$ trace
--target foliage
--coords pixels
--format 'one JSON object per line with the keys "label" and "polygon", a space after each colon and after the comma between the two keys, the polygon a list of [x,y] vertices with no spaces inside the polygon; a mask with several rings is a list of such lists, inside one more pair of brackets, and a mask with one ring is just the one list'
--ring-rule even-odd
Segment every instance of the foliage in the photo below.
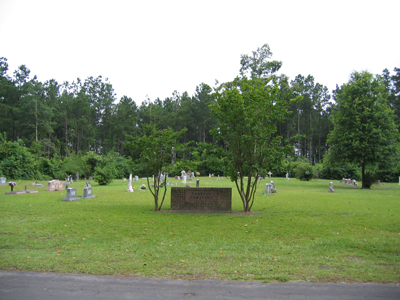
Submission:
{"label": "foliage", "polygon": [[94,176],[94,181],[98,183],[100,185],[107,185],[111,183],[113,181],[114,177],[114,169],[112,166],[108,165],[104,165],[101,167],[102,166],[97,166],[95,167]]}
{"label": "foliage", "polygon": [[[249,212],[254,202],[254,198],[257,188],[258,175],[278,156],[282,154],[280,145],[281,137],[274,137],[277,121],[282,121],[287,112],[282,101],[275,101],[278,89],[272,77],[268,78],[256,78],[250,79],[243,77],[221,85],[215,90],[216,103],[212,107],[212,111],[219,121],[217,127],[212,132],[216,139],[222,142],[227,150],[227,154],[224,161],[227,174],[235,182],[243,203],[244,211]],[[246,175],[247,177],[246,185],[243,179]]]}
{"label": "foliage", "polygon": [[109,184],[115,179],[117,171],[116,170],[115,158],[113,153],[110,153],[106,156],[99,157],[97,161],[96,160],[96,165],[94,169],[94,180],[100,185],[107,185]]}
{"label": "foliage", "polygon": [[23,146],[23,141],[16,142],[6,141],[5,138],[6,135],[4,134],[0,142],[0,172],[4,176],[8,178],[17,179],[30,179],[38,177],[38,172],[36,171],[35,164],[34,156],[29,152],[27,148]]}
{"label": "foliage", "polygon": [[302,162],[298,164],[294,170],[296,178],[300,180],[307,181],[312,180],[314,176],[314,171],[312,166],[307,162]]}
{"label": "foliage", "polygon": [[352,162],[361,166],[361,179],[363,188],[369,188],[365,172],[366,167],[371,164],[380,163],[390,165],[398,153],[400,136],[395,124],[393,112],[388,105],[387,100],[388,95],[382,78],[378,76],[374,78],[373,75],[367,72],[355,72],[351,74],[349,82],[338,88],[335,93],[335,99],[337,102],[333,114],[334,129],[331,133],[328,141],[331,145],[330,152],[331,157],[339,162]]}
{"label": "foliage", "polygon": [[[148,187],[154,198],[155,211],[159,211],[164,203],[167,187],[166,185],[161,185],[160,179],[161,173],[166,172],[168,167],[171,163],[173,156],[173,152],[178,152],[188,144],[180,144],[178,141],[181,136],[186,132],[186,128],[178,132],[175,132],[170,128],[158,130],[151,124],[148,126],[144,126],[145,134],[135,137],[131,136],[127,136],[127,141],[124,146],[124,148],[129,150],[133,157],[138,157],[136,160],[136,164],[141,167],[141,170],[147,178]],[[152,188],[148,179],[154,175],[154,179],[153,188]],[[161,186],[164,190],[162,197],[160,194],[160,190]]]}

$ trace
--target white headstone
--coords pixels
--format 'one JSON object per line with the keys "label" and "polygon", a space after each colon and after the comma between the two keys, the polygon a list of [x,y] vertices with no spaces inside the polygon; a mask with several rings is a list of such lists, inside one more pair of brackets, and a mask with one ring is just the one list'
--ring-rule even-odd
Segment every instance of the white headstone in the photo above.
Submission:
{"label": "white headstone", "polygon": [[333,182],[330,182],[329,185],[329,190],[328,191],[333,193],[334,192],[335,192],[333,188]]}
{"label": "white headstone", "polygon": [[[6,178],[4,177],[0,177],[0,185],[6,185]],[[399,180],[400,181],[400,178],[399,176]],[[399,184],[400,184],[400,182],[399,181]]]}
{"label": "white headstone", "polygon": [[266,186],[265,193],[271,193],[271,184],[267,183]]}
{"label": "white headstone", "polygon": [[128,183],[128,187],[127,192],[134,192],[133,188],[132,187],[132,174],[130,174],[129,177]]}
{"label": "white headstone", "polygon": [[286,173],[286,180],[289,180],[289,173]]}
{"label": "white headstone", "polygon": [[184,175],[183,178],[183,182],[182,183],[186,184],[186,175]]}
{"label": "white headstone", "polygon": [[273,181],[271,181],[271,193],[276,193],[277,192]]}
{"label": "white headstone", "polygon": [[136,177],[135,175],[135,181],[138,181],[139,180],[137,175]]}

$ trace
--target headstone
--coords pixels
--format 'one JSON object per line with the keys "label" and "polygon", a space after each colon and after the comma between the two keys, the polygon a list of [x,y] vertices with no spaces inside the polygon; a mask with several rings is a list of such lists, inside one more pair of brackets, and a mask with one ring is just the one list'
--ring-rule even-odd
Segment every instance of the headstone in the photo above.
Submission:
{"label": "headstone", "polygon": [[79,172],[76,172],[76,181],[79,181]]}
{"label": "headstone", "polygon": [[271,184],[267,183],[266,185],[265,192],[266,193],[271,193]]}
{"label": "headstone", "polygon": [[270,170],[268,173],[270,179],[272,176],[271,177],[272,173],[272,172]]}
{"label": "headstone", "polygon": [[138,181],[139,180],[137,175],[136,177],[135,175],[135,181]]}
{"label": "headstone", "polygon": [[87,187],[91,187],[90,183],[87,181],[86,180],[86,185]]}
{"label": "headstone", "polygon": [[123,181],[126,181],[126,178],[122,178]]}
{"label": "headstone", "polygon": [[134,192],[133,188],[132,187],[132,174],[130,174],[129,177],[128,183],[128,187],[127,192]]}
{"label": "headstone", "polygon": [[77,197],[77,189],[75,188],[69,188],[68,187],[67,192],[66,198],[62,199],[62,201],[75,201],[80,199],[81,198]]}
{"label": "headstone", "polygon": [[271,193],[276,193],[277,192],[273,181],[271,181]]}
{"label": "headstone", "polygon": [[330,182],[329,185],[329,190],[328,191],[333,193],[334,192],[335,192],[333,188],[333,182]]}
{"label": "headstone", "polygon": [[190,212],[231,212],[232,192],[232,188],[218,188],[204,187],[200,188],[182,187],[171,187],[171,211]]}
{"label": "headstone", "polygon": [[286,180],[289,180],[289,173],[286,173]]}
{"label": "headstone", "polygon": [[196,182],[196,188],[199,188],[199,179],[197,179]]}
{"label": "headstone", "polygon": [[186,184],[186,175],[184,175],[183,178],[183,182],[182,183]]}
{"label": "headstone", "polygon": [[[6,185],[6,178],[4,177],[0,177],[0,185]],[[400,183],[400,176],[399,178],[399,185]]]}
{"label": "headstone", "polygon": [[93,180],[92,176],[89,176],[88,180],[89,178],[89,180]]}
{"label": "headstone", "polygon": [[92,193],[92,187],[88,186],[90,187],[84,187],[84,193],[82,198],[95,198],[95,197]]}
{"label": "headstone", "polygon": [[46,191],[60,191],[64,189],[63,184],[65,184],[61,181],[57,180],[51,180],[53,181],[48,181],[48,189],[47,187]]}
{"label": "headstone", "polygon": [[209,178],[211,178],[211,174],[209,174]]}
{"label": "headstone", "polygon": [[164,180],[164,176],[161,172],[160,177],[160,182],[161,184]]}

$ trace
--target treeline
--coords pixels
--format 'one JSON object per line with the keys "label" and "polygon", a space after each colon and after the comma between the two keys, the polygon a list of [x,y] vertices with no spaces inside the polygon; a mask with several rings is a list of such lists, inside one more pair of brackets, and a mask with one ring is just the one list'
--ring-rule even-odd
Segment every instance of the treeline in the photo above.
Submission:
{"label": "treeline", "polygon": [[[210,132],[216,126],[217,121],[210,111],[210,104],[214,104],[213,90],[208,84],[200,83],[192,96],[186,91],[180,93],[176,90],[171,96],[164,99],[146,100],[139,106],[127,96],[117,99],[112,85],[108,80],[101,77],[90,77],[84,80],[78,79],[73,82],[59,83],[53,79],[43,82],[38,81],[36,76],[31,76],[30,70],[23,64],[9,76],[7,58],[0,58],[0,131],[2,135],[3,144],[17,142],[28,149],[36,158],[63,159],[72,155],[82,156],[90,152],[103,157],[110,155],[114,157],[130,157],[124,145],[126,135],[137,136],[143,134],[145,125],[152,124],[161,129],[169,127],[176,131],[186,128],[181,143],[191,142],[191,146],[176,154],[178,158],[186,161],[187,166],[191,160],[193,166],[200,169],[203,160],[213,160],[211,153],[217,151],[211,146],[217,144]],[[294,151],[291,156],[308,160],[311,165],[321,163],[329,148],[327,141],[329,132],[333,129],[331,113],[334,108],[332,96],[325,85],[315,82],[313,76],[298,75],[292,81],[286,75],[275,75],[274,82],[279,90],[278,97],[286,101],[289,115],[283,123],[279,123],[276,135],[284,137],[285,141],[291,140]],[[392,76],[388,70],[384,70],[382,75],[386,84],[390,105],[395,112],[398,126],[400,119],[400,69],[396,68]],[[204,167],[202,172],[213,171],[210,165],[217,165],[219,161],[207,162],[208,169]],[[3,160],[7,151],[3,149]],[[300,136],[293,141],[293,136]],[[184,169],[190,168],[177,165]]]}

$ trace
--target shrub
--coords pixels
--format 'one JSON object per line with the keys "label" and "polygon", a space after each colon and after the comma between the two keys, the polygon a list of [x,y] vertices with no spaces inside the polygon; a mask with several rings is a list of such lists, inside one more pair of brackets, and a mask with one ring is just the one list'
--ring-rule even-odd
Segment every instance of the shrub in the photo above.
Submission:
{"label": "shrub", "polygon": [[106,185],[112,182],[114,178],[114,169],[109,165],[107,165],[103,167],[97,166],[95,167],[94,180],[96,182],[100,185]]}
{"label": "shrub", "polygon": [[313,168],[309,163],[301,162],[296,167],[294,171],[295,173],[295,177],[298,179],[308,181],[312,179],[314,175]]}

